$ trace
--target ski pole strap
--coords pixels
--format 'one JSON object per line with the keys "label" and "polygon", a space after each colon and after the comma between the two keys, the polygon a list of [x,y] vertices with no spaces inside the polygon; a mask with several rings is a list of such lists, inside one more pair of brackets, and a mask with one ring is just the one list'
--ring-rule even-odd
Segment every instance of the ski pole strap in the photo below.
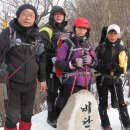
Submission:
{"label": "ski pole strap", "polygon": [[76,76],[83,75],[87,75],[92,74],[90,72],[82,71],[80,72],[75,72],[63,74],[64,79],[65,78],[69,78],[67,77],[78,75]]}

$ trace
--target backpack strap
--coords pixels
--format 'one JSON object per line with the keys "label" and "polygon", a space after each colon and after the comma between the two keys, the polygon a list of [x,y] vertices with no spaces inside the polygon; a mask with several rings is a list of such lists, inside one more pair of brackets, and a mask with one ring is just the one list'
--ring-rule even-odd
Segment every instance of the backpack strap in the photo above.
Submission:
{"label": "backpack strap", "polygon": [[44,27],[39,30],[40,32],[45,31],[49,34],[49,38],[52,39],[53,34],[53,30],[49,27],[46,26]]}
{"label": "backpack strap", "polygon": [[9,32],[10,30],[9,38],[9,42],[10,44],[9,51],[11,47],[14,46],[15,46],[16,36],[16,31],[12,28],[9,26]]}
{"label": "backpack strap", "polygon": [[34,40],[36,41],[31,43],[33,44],[31,44],[23,42],[19,39],[20,40],[16,41],[17,40],[16,37],[17,36],[16,32],[13,28],[9,27],[10,34],[9,35],[9,39],[10,45],[8,49],[9,52],[10,48],[16,45],[20,45],[29,46],[32,48],[36,47],[38,43],[38,40]]}
{"label": "backpack strap", "polygon": [[70,59],[72,55],[72,53],[75,47],[75,45],[72,40],[68,39],[67,40],[69,41],[70,45],[69,44],[70,48],[70,52],[69,52],[67,60],[71,60]]}
{"label": "backpack strap", "polygon": [[96,53],[98,58],[99,58],[99,62],[102,63],[103,55],[105,51],[105,47],[106,43],[104,41],[101,45],[100,43],[96,49]]}

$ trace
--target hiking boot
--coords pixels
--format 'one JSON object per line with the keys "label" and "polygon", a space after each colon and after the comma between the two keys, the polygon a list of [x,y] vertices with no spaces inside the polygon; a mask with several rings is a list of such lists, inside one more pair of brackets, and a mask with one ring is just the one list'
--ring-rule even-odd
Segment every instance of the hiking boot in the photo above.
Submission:
{"label": "hiking boot", "polygon": [[112,130],[111,126],[107,126],[102,128],[104,129],[102,130]]}
{"label": "hiking boot", "polygon": [[129,125],[126,129],[126,130],[130,130],[130,126]]}
{"label": "hiking boot", "polygon": [[57,124],[56,120],[52,121],[51,122],[48,118],[47,120],[48,125],[49,124],[54,128],[55,128],[57,127],[56,122]]}

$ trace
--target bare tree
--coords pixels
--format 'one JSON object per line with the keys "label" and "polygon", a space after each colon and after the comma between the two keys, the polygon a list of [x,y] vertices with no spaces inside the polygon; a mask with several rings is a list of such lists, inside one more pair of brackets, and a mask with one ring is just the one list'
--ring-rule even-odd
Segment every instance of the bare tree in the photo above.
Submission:
{"label": "bare tree", "polygon": [[92,40],[95,42],[99,41],[101,28],[110,24],[115,23],[119,25],[120,26],[123,33],[125,32],[125,36],[123,36],[123,38],[126,42],[127,38],[128,35],[129,37],[129,30],[128,30],[130,18],[130,12],[129,14],[130,6],[130,1],[128,0],[123,0],[125,1],[119,0],[82,0],[66,0],[64,4],[65,4],[66,11],[68,11],[70,15],[69,17],[70,21],[72,21],[77,17],[85,17],[89,19],[91,24],[92,32],[91,30],[92,36]]}
{"label": "bare tree", "polygon": [[[107,26],[113,23],[117,24],[121,27],[122,35],[123,33],[122,38],[128,49],[130,52],[130,21],[130,12],[129,14],[130,6],[130,0],[92,0],[71,0],[65,0],[64,6],[69,16],[68,17],[68,18],[70,22],[70,26],[74,25],[72,24],[73,20],[77,17],[87,17],[91,24],[91,38],[94,43],[95,43],[99,42],[101,31],[101,30],[103,26]],[[130,88],[129,90],[129,96],[130,94]],[[130,78],[129,81],[130,83]]]}
{"label": "bare tree", "polygon": [[41,21],[41,25],[42,24],[46,23],[44,21],[44,17],[48,15],[52,6],[57,5],[58,5],[58,3],[62,0],[7,0],[9,1],[4,0],[0,0],[0,3],[2,7],[2,9],[0,13],[0,19],[2,22],[2,23],[7,21],[11,21],[9,20],[15,17],[15,15],[16,11],[20,5],[24,4],[25,3],[29,3],[35,6],[37,10],[39,15],[38,18],[37,23],[40,23]]}

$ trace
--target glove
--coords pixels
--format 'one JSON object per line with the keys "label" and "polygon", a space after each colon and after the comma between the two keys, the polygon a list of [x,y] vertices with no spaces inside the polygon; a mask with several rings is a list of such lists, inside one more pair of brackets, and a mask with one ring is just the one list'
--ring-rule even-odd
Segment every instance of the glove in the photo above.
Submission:
{"label": "glove", "polygon": [[44,50],[44,45],[41,43],[37,43],[36,48],[35,46],[36,55],[38,55],[38,56],[42,54]]}
{"label": "glove", "polygon": [[75,58],[77,59],[73,59],[71,62],[72,66],[76,68],[80,67],[81,69],[83,66],[83,59],[81,58]]}
{"label": "glove", "polygon": [[122,51],[119,55],[119,65],[122,69],[123,68],[124,73],[126,73],[127,67],[128,58],[125,51]]}
{"label": "glove", "polygon": [[83,66],[90,65],[92,63],[92,59],[91,56],[87,55],[85,55],[82,57],[83,61]]}
{"label": "glove", "polygon": [[56,60],[56,57],[54,57],[51,59],[53,64],[55,64]]}

